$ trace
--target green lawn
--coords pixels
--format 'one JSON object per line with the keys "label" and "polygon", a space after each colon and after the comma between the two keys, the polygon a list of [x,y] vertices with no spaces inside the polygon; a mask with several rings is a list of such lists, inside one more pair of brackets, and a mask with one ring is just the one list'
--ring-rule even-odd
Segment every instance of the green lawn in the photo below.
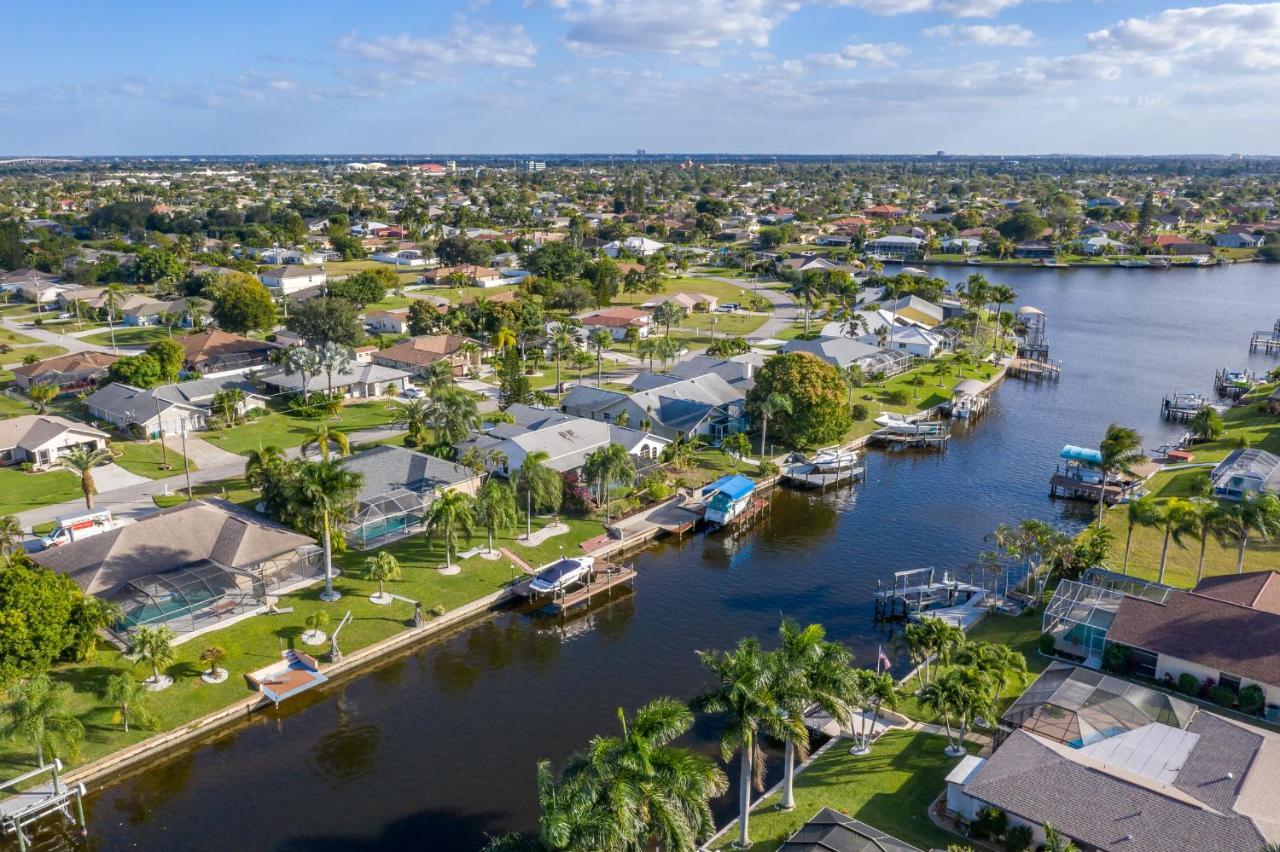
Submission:
{"label": "green lawn", "polygon": [[0,418],[7,418],[36,413],[35,407],[31,404],[18,399],[15,399],[5,394],[0,394]]}
{"label": "green lawn", "polygon": [[[877,429],[874,418],[884,411],[913,414],[928,410],[950,400],[951,389],[963,379],[989,380],[996,373],[996,368],[988,364],[967,365],[957,371],[953,355],[945,355],[889,379],[882,384],[870,384],[854,390],[853,402],[865,404],[870,410],[867,420],[855,422],[846,440],[869,434]],[[904,406],[891,403],[889,397],[896,390],[906,391],[908,401]]]}
{"label": "green lawn", "polygon": [[35,343],[37,342],[37,338],[6,328],[0,328],[0,343],[8,344],[12,346]]}
{"label": "green lawn", "polygon": [[[757,852],[771,852],[825,806],[844,813],[922,849],[945,848],[951,843],[961,844],[963,840],[935,826],[929,818],[928,807],[945,788],[945,777],[960,760],[945,756],[946,738],[934,734],[892,731],[875,743],[869,755],[851,756],[845,741],[837,742],[795,778],[796,808],[790,812],[776,809],[777,793],[756,805],[749,823],[749,833]],[[715,848],[728,849],[738,836],[736,824],[719,839]]]}
{"label": "green lawn", "polygon": [[709,345],[712,341],[712,322],[714,318],[714,331],[717,339],[745,336],[759,329],[768,319],[766,315],[706,313],[695,313],[688,316],[677,326],[672,326],[672,337],[686,343]]}
{"label": "green lawn", "polygon": [[391,410],[386,401],[371,401],[344,406],[340,421],[331,421],[325,416],[310,418],[298,416],[279,410],[230,429],[216,430],[201,433],[202,438],[230,452],[244,455],[261,447],[274,445],[282,448],[297,447],[305,443],[322,424],[346,433],[390,424]]}
{"label": "green lawn", "polygon": [[[122,454],[116,459],[116,464],[132,473],[152,479],[164,478],[184,471],[183,457],[178,448],[178,439],[166,438],[167,468],[161,466],[162,450],[160,442],[117,441],[112,444],[112,449]],[[198,467],[191,461],[190,470],[195,471]]]}
{"label": "green lawn", "polygon": [[[306,617],[319,609],[328,612],[334,625],[349,609],[354,619],[342,633],[342,650],[350,652],[401,631],[412,614],[412,606],[401,602],[376,607],[367,600],[377,584],[358,578],[359,568],[373,551],[340,553],[335,562],[345,571],[334,584],[345,596],[337,603],[325,604],[318,600],[321,584],[282,598],[281,607],[294,607],[293,613],[276,616],[257,616],[176,647],[176,661],[165,670],[177,680],[173,687],[149,699],[159,719],[157,730],[171,730],[250,694],[242,675],[277,660],[283,647],[299,647],[321,656],[327,648],[308,648],[300,643]],[[421,601],[426,612],[438,606],[450,610],[497,590],[512,579],[512,567],[507,560],[488,561],[476,556],[462,562],[462,574],[442,577],[434,568],[445,560],[440,544],[427,547],[421,534],[383,548],[402,560],[404,579],[388,583],[388,590]],[[134,730],[127,734],[111,720],[112,711],[97,697],[108,677],[121,670],[132,672],[140,679],[147,674],[112,649],[100,649],[94,658],[84,663],[60,666],[51,673],[54,679],[71,684],[75,690],[70,708],[87,728],[79,763],[92,760],[145,738],[154,732]],[[538,548],[528,549],[503,536],[497,542],[536,566],[558,557],[561,547],[572,553],[579,542],[601,533],[600,525],[570,520],[571,533],[550,539]],[[227,651],[231,677],[220,685],[208,685],[197,679],[202,666],[197,660],[202,649],[215,644]],[[10,777],[33,766],[33,757],[25,746],[4,740],[0,744],[0,777]],[[543,522],[535,518],[535,530]],[[482,544],[481,535],[472,544]]]}
{"label": "green lawn", "polygon": [[66,353],[68,348],[54,344],[40,344],[38,345],[20,347],[0,356],[0,363],[9,366],[22,365],[28,356],[35,355],[37,360],[41,360]]}
{"label": "green lawn", "polygon": [[750,287],[694,276],[683,276],[663,279],[663,291],[657,295],[645,292],[631,293],[619,293],[613,300],[615,305],[628,305],[645,303],[666,295],[678,293],[703,294],[716,298],[721,302],[745,302],[751,291]]}
{"label": "green lawn", "polygon": [[0,515],[14,514],[40,507],[78,499],[82,496],[78,477],[68,471],[58,470],[35,473],[24,473],[16,467],[0,468]]}
{"label": "green lawn", "polygon": [[[170,339],[170,330],[165,326],[125,327],[117,326],[114,332],[114,343],[119,346],[144,346],[156,341],[164,339]],[[79,338],[88,343],[106,346],[112,345],[112,333],[109,329]],[[181,337],[183,333],[179,331],[174,333],[173,338]]]}

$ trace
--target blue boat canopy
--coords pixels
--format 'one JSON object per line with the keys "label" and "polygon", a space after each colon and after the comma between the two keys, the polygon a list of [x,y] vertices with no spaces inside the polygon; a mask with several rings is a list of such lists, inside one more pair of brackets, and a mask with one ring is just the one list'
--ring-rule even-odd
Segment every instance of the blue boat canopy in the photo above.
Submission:
{"label": "blue boat canopy", "polygon": [[701,493],[704,498],[717,492],[723,493],[735,502],[753,493],[755,483],[750,479],[741,475],[726,475],[704,487]]}
{"label": "blue boat canopy", "polygon": [[1080,447],[1072,445],[1065,445],[1059,456],[1063,459],[1073,461],[1085,462],[1093,464],[1100,464],[1103,459],[1099,450]]}

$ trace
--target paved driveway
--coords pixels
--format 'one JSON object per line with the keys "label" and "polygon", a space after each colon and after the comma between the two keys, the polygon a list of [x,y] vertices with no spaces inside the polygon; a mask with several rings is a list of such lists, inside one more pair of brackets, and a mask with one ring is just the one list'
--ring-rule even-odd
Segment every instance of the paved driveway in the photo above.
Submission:
{"label": "paved driveway", "polygon": [[148,478],[132,473],[114,463],[98,467],[93,470],[93,477],[98,492],[103,493],[150,482]]}

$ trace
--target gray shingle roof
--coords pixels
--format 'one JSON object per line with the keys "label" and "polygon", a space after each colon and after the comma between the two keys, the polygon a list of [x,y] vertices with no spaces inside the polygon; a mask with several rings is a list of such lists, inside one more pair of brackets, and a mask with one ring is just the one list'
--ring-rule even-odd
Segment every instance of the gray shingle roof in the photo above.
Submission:
{"label": "gray shingle roof", "polygon": [[831,809],[824,807],[779,847],[780,852],[920,852],[917,848],[868,825]]}
{"label": "gray shingle roof", "polygon": [[425,495],[437,488],[443,488],[473,479],[476,475],[473,471],[450,461],[402,447],[390,446],[379,446],[341,460],[342,467],[364,475],[364,482],[358,497],[361,502],[368,502],[400,488]]}

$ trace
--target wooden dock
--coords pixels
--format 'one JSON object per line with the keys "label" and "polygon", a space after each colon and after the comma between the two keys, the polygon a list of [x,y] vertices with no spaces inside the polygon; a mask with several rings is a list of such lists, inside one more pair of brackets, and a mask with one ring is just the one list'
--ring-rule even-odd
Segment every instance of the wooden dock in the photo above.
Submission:
{"label": "wooden dock", "polygon": [[1209,401],[1197,394],[1183,393],[1175,393],[1172,397],[1166,396],[1162,399],[1161,408],[1162,416],[1166,421],[1184,423],[1193,419],[1204,408],[1209,406]]}
{"label": "wooden dock", "polygon": [[1011,377],[1038,382],[1045,381],[1056,381],[1060,378],[1061,370],[1060,362],[1022,358],[1014,358],[1009,363],[1007,373]]}
{"label": "wooden dock", "polygon": [[871,434],[870,438],[871,442],[887,447],[889,451],[898,452],[913,450],[944,451],[948,449],[949,441],[951,436],[949,431],[938,434],[907,435],[893,432],[887,429],[883,429]]}
{"label": "wooden dock", "polygon": [[803,488],[817,488],[824,489],[831,486],[836,486],[846,482],[854,482],[862,480],[865,475],[865,468],[860,466],[845,467],[830,473],[818,473],[810,463],[804,462],[789,465],[783,468],[781,475],[784,482],[788,484]]}
{"label": "wooden dock", "polygon": [[637,573],[633,566],[607,564],[604,568],[593,571],[587,582],[574,588],[546,596],[540,596],[532,593],[531,588],[532,579],[524,581],[514,588],[515,593],[535,603],[541,602],[556,612],[562,612],[588,601],[601,594],[611,595],[622,587],[634,588],[634,581]]}
{"label": "wooden dock", "polygon": [[877,579],[877,590],[874,596],[876,621],[907,620],[936,609],[947,609],[965,605],[977,598],[985,597],[986,591],[983,587],[958,580],[948,571],[942,571],[940,579],[935,568],[902,570],[894,573],[892,586],[886,587]]}
{"label": "wooden dock", "polygon": [[1252,333],[1249,349],[1250,353],[1261,352],[1269,355],[1280,354],[1280,319],[1277,320],[1272,329],[1256,331]]}
{"label": "wooden dock", "polygon": [[[1099,497],[1099,492],[1102,487],[1100,483],[1091,483],[1061,474],[1056,472],[1051,478],[1050,485],[1050,496],[1054,498],[1061,497],[1071,499],[1079,499],[1088,500],[1096,503]],[[1127,486],[1109,480],[1103,500],[1108,505],[1115,505],[1121,501],[1128,491]]]}

